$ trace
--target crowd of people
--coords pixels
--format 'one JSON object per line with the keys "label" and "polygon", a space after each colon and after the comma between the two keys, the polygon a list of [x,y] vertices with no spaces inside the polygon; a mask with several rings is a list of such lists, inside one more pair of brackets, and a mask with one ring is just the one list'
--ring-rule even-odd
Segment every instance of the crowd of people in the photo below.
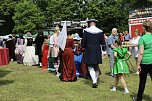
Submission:
{"label": "crowd of people", "polygon": [[60,80],[65,81],[76,81],[78,76],[79,77],[90,78],[87,68],[87,65],[83,63],[82,59],[84,50],[85,49],[81,47],[81,39],[83,38],[80,38],[78,33],[72,34],[72,31],[68,31],[67,36],[67,40],[64,51],[63,51],[59,48],[58,41],[58,37],[60,33],[60,29],[59,27],[55,27],[54,30],[54,34],[50,36],[44,35],[42,30],[38,30],[37,35],[35,38],[33,38],[31,33],[29,32],[26,33],[26,37],[24,37],[22,33],[18,36],[19,37],[10,35],[8,39],[5,39],[1,40],[0,38],[0,42],[1,48],[8,48],[9,50],[9,60],[12,61],[17,61],[18,64],[22,64],[25,66],[37,66],[41,67],[43,71],[47,71],[56,73],[56,76],[60,78]]}
{"label": "crowd of people", "polygon": [[[126,33],[124,35],[121,33],[118,34],[117,29],[115,28],[112,29],[112,34],[108,37],[107,41],[108,49],[108,53],[110,68],[112,78],[113,77],[115,77],[115,82],[113,88],[112,87],[111,91],[116,91],[119,79],[120,79],[124,88],[124,94],[129,93],[129,91],[127,87],[126,82],[123,77],[123,74],[129,73],[127,62],[127,61],[131,55],[135,58],[137,70],[137,74],[139,74],[139,78],[140,78],[139,84],[138,93],[136,97],[133,97],[133,101],[142,101],[142,97],[144,92],[145,86],[146,81],[148,72],[152,80],[152,78],[152,38],[152,22],[148,21],[145,21],[143,24],[144,34],[140,34],[139,30],[137,28],[134,32],[134,36],[132,37],[130,37],[130,33],[129,35],[127,30]],[[127,42],[128,48],[124,48],[123,45],[125,46],[127,45],[122,43],[124,42]],[[129,55],[126,55],[127,54]]]}
{"label": "crowd of people", "polygon": [[[103,32],[103,31],[96,27],[97,20],[93,19],[87,21],[89,28],[84,29],[82,38],[79,37],[79,34],[75,33],[74,35],[71,31],[68,31],[64,50],[61,50],[58,44],[58,37],[60,33],[60,28],[55,26],[54,30],[54,34],[51,36],[44,36],[42,30],[38,30],[38,33],[35,39],[32,38],[32,35],[29,31],[25,39],[22,34],[15,38],[9,35],[9,39],[5,40],[4,39],[5,43],[0,40],[0,45],[9,49],[9,53],[10,61],[16,59],[18,64],[23,64],[26,66],[33,66],[38,65],[45,71],[55,72],[58,77],[59,77],[61,81],[76,81],[78,77],[90,78],[92,81],[92,88],[97,88],[98,84],[98,78],[101,73],[100,69],[98,65],[102,63],[102,50],[105,56],[106,46],[107,48],[107,54],[109,58],[109,61],[111,76],[115,78],[115,82],[113,87],[112,87],[111,91],[116,91],[119,80],[120,79],[124,89],[124,94],[130,93],[127,87],[126,82],[123,77],[123,74],[128,74],[129,70],[128,65],[126,61],[130,58],[131,54],[135,58],[137,69],[137,74],[139,74],[140,80],[138,93],[137,97],[132,98],[135,101],[142,101],[142,97],[145,87],[147,75],[149,73],[152,79],[152,56],[151,58],[152,52],[152,23],[149,21],[143,23],[143,26],[145,34],[142,37],[138,29],[134,30],[134,35],[132,38],[127,31],[118,34],[117,28],[112,28],[112,34],[107,37]],[[129,42],[130,48],[123,48],[123,42]]]}

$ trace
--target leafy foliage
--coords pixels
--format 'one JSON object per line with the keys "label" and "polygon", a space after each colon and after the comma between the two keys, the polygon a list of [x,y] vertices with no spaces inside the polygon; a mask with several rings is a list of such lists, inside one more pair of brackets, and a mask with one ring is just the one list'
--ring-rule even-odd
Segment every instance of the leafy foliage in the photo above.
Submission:
{"label": "leafy foliage", "polygon": [[94,18],[100,21],[97,25],[97,26],[106,32],[110,32],[113,27],[118,27],[119,31],[128,30],[128,20],[129,10],[140,8],[149,7],[151,7],[152,3],[152,0],[0,0],[0,20],[5,20],[5,22],[3,26],[1,26],[0,32],[11,33],[13,29],[13,31],[19,33],[24,33],[27,31],[33,31],[38,28],[41,27],[51,27],[53,22],[53,21],[58,20],[75,20],[73,19],[85,20],[88,18]]}
{"label": "leafy foliage", "polygon": [[45,26],[44,25],[44,20],[45,18],[42,13],[36,5],[29,1],[25,1],[23,2],[22,2],[16,5],[15,10],[15,16],[14,14],[13,19],[15,22],[15,26],[13,31],[19,32],[20,33],[24,33],[28,31],[32,31],[37,28]]}
{"label": "leafy foliage", "polygon": [[74,18],[74,14],[80,12],[80,8],[77,3],[78,2],[76,2],[72,0],[65,0],[67,1],[63,0],[51,0],[51,2],[49,2],[47,9],[48,16],[49,14],[52,20],[70,20]]}
{"label": "leafy foliage", "polygon": [[[0,34],[2,35],[6,34],[10,34],[12,31],[14,26],[14,22],[13,22],[12,18],[14,11],[14,7],[17,2],[17,0],[4,0],[0,0],[0,20],[4,20],[5,21],[2,25],[1,23],[2,26],[0,28]],[[18,0],[19,1],[21,0]]]}
{"label": "leafy foliage", "polygon": [[2,16],[0,16],[2,20],[2,17],[10,15],[14,12],[14,6],[16,2],[17,1],[7,0],[1,0],[0,3],[0,15]]}

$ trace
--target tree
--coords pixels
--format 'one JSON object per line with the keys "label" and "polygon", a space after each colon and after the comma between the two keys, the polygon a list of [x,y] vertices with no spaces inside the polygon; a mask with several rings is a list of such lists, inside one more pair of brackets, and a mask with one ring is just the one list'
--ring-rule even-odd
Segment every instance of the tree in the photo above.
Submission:
{"label": "tree", "polygon": [[35,4],[30,1],[23,0],[25,1],[21,2],[20,2],[16,5],[15,10],[15,14],[14,12],[15,16],[14,14],[13,19],[15,23],[15,25],[13,31],[20,33],[26,33],[28,31],[32,31],[32,32],[36,29],[41,28],[39,27],[44,27],[44,22],[45,18],[43,14],[40,10]]}
{"label": "tree", "polygon": [[118,29],[118,27],[122,29],[120,26],[123,25],[124,28],[125,23],[127,26],[127,22],[126,17],[129,16],[125,14],[127,13],[121,11],[119,6],[121,2],[117,2],[114,0],[96,0],[96,2],[93,1],[95,0],[91,0],[85,4],[88,6],[83,10],[85,10],[84,13],[84,17],[88,18],[91,19],[89,18],[94,18],[98,20],[100,22],[96,24],[98,25],[97,26],[106,32],[110,32],[113,27],[117,27]]}
{"label": "tree", "polygon": [[75,16],[73,15],[77,13],[79,15],[76,17],[81,18],[79,17],[80,9],[80,8],[77,2],[73,0],[50,0],[50,3],[49,1],[47,9],[48,19],[50,19],[50,21],[61,20],[69,20],[76,19],[74,18]]}
{"label": "tree", "polygon": [[147,7],[151,7],[152,3],[152,0],[89,0],[91,1],[87,2],[87,6],[84,12],[84,16],[86,16],[88,18],[94,18],[98,20],[99,20],[98,26],[106,32],[110,32],[113,27],[119,28],[117,29],[122,32],[122,31],[127,30],[128,30],[128,26],[129,12],[131,10],[143,7],[143,8]]}
{"label": "tree", "polygon": [[17,1],[21,1],[19,0],[0,0],[0,20],[4,20],[5,21],[1,27],[0,25],[0,31],[1,35],[9,34],[12,33],[13,28],[14,26],[14,22],[12,18],[12,17],[14,13],[14,8],[17,2]]}
{"label": "tree", "polygon": [[38,7],[42,10],[40,11],[45,11],[48,5],[48,0],[32,0],[34,4],[35,3],[37,6]]}
{"label": "tree", "polygon": [[51,26],[52,25],[47,23],[51,23],[56,20],[71,20],[69,21],[76,19],[82,20],[86,20],[86,18],[94,18],[100,21],[97,25],[97,26],[102,29],[106,32],[110,32],[113,27],[117,27],[120,31],[127,30],[128,28],[129,11],[132,10],[139,8],[151,7],[152,3],[152,0],[0,0],[0,20],[5,20],[5,21],[1,27],[0,25],[0,33],[7,34],[12,32],[12,30],[15,32],[21,33],[25,33],[27,31],[33,31],[38,28],[40,27],[44,27],[44,24],[51,27]]}

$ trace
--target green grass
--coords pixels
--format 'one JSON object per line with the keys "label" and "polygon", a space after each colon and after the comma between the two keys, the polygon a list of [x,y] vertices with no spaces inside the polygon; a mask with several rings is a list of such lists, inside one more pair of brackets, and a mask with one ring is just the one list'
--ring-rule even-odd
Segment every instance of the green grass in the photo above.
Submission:
{"label": "green grass", "polygon": [[[115,92],[111,92],[110,89],[114,83],[114,79],[110,77],[109,76],[109,67],[108,58],[105,58],[102,65],[100,65],[101,71],[102,69],[102,74],[100,77],[99,81],[99,85],[97,89],[93,89],[91,80],[88,80],[80,78],[75,82],[62,82],[52,73],[44,72],[40,69],[42,68],[37,68],[36,66],[32,67],[23,66],[22,64],[17,64],[16,62],[12,62],[8,65],[6,66],[0,67],[0,101],[132,101],[132,96],[135,96],[137,92],[139,79],[137,74],[133,73],[129,73],[131,74],[125,76],[126,82],[127,80],[127,85],[130,92],[131,93],[123,95],[123,89],[120,81],[119,83],[118,90]],[[148,77],[145,91],[143,96],[144,100],[142,101],[152,101],[152,87],[150,79],[150,77]],[[135,63],[133,62],[134,67],[135,67]],[[132,58],[131,61],[133,61]]]}

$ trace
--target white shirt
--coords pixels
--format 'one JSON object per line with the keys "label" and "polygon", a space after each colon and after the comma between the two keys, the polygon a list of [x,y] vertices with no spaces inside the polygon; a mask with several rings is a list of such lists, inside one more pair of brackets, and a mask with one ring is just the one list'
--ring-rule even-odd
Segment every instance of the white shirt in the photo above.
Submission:
{"label": "white shirt", "polygon": [[[134,46],[133,48],[132,46],[132,56],[134,57],[138,57],[138,46]],[[130,43],[134,45],[138,45],[138,42],[140,38],[140,36],[137,36],[139,37],[135,39],[133,38]]]}

